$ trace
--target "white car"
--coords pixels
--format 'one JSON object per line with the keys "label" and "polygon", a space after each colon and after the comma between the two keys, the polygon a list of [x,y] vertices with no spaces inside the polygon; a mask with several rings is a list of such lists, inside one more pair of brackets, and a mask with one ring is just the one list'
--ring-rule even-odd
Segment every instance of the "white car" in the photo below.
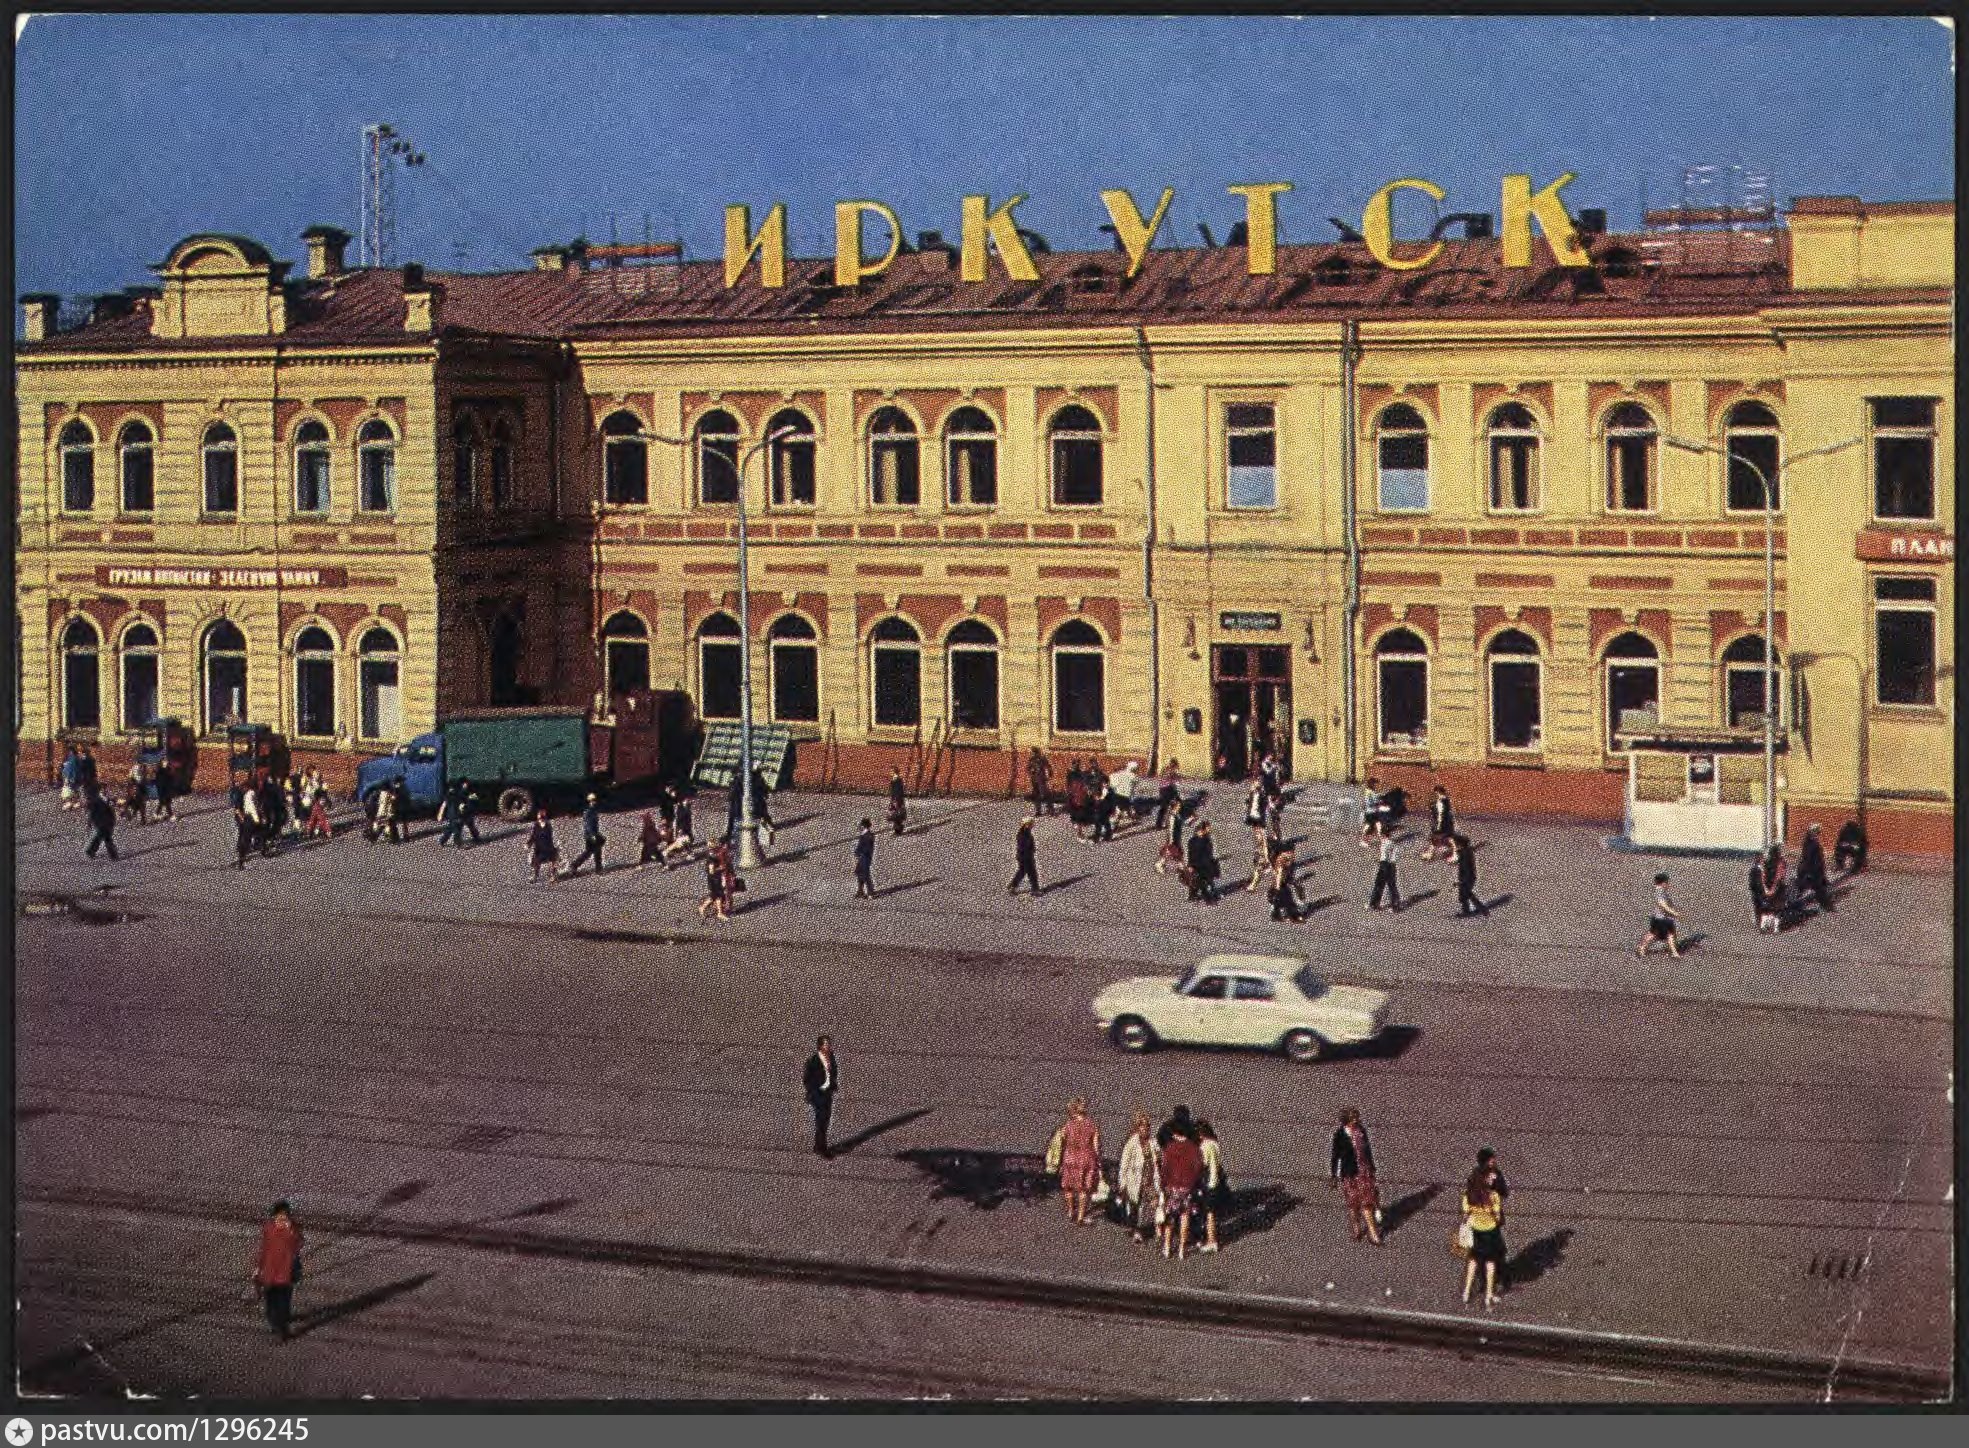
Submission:
{"label": "white car", "polygon": [[1386,1028],[1391,997],[1384,991],[1325,982],[1307,962],[1291,957],[1223,954],[1208,956],[1172,981],[1166,976],[1135,977],[1107,987],[1093,1001],[1093,1014],[1116,1046],[1129,1051],[1144,1051],[1160,1043],[1260,1047],[1280,1050],[1298,1062],[1317,1060],[1332,1046],[1357,1044],[1373,1039]]}

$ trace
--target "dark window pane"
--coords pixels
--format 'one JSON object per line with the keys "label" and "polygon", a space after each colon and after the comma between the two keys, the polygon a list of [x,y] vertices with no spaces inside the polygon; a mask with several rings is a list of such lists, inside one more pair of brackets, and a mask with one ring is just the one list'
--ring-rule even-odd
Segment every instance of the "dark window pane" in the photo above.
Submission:
{"label": "dark window pane", "polygon": [[1250,673],[1249,651],[1241,647],[1223,646],[1216,651],[1218,677],[1231,679],[1248,677]]}
{"label": "dark window pane", "polygon": [[394,510],[395,451],[393,447],[367,447],[360,452],[360,489],[359,508],[365,512],[388,513]]}
{"label": "dark window pane", "polygon": [[1934,516],[1934,444],[1931,438],[1879,437],[1875,439],[1876,515],[1880,517],[1929,518]]}
{"label": "dark window pane", "polygon": [[1763,483],[1759,479],[1759,470],[1771,486],[1774,509],[1783,503],[1778,474],[1779,446],[1777,436],[1734,434],[1728,438],[1728,508],[1737,511],[1763,511],[1765,504]]}
{"label": "dark window pane", "polygon": [[1765,690],[1763,669],[1736,667],[1728,670],[1727,683],[1726,723],[1733,728],[1741,727],[1754,718],[1761,718],[1764,711]]}
{"label": "dark window pane", "polygon": [[1232,466],[1272,467],[1276,460],[1276,436],[1273,431],[1245,432],[1233,434],[1228,440],[1229,460]]}
{"label": "dark window pane", "polygon": [[304,449],[296,454],[296,494],[295,507],[297,512],[314,513],[326,511],[329,505],[330,458],[328,453],[314,449]]}
{"label": "dark window pane", "polygon": [[1501,748],[1530,748],[1538,745],[1540,734],[1540,671],[1536,664],[1493,660],[1491,668],[1492,682],[1492,743]]}
{"label": "dark window pane", "polygon": [[72,729],[95,729],[100,725],[99,658],[95,650],[66,652],[64,656],[64,727]]}
{"label": "dark window pane", "polygon": [[1933,602],[1937,599],[1935,580],[1927,578],[1884,577],[1876,580],[1875,595],[1878,600],[1917,601]]}
{"label": "dark window pane", "polygon": [[815,723],[820,717],[818,690],[818,650],[810,645],[779,644],[772,648],[772,706],[774,720],[786,722]]}
{"label": "dark window pane", "polygon": [[150,447],[130,448],[123,454],[123,509],[130,512],[148,512],[154,509],[154,454]]}
{"label": "dark window pane", "polygon": [[1273,426],[1274,414],[1272,406],[1268,404],[1242,404],[1230,406],[1227,410],[1227,425],[1232,428],[1253,428],[1268,429]]}
{"label": "dark window pane", "polygon": [[737,719],[741,713],[741,658],[738,643],[705,642],[700,645],[701,698],[700,711],[703,717],[711,719]]}
{"label": "dark window pane", "polygon": [[707,504],[732,504],[736,502],[738,490],[738,443],[736,438],[706,437],[701,440],[699,450],[700,482],[700,500]]}
{"label": "dark window pane", "polygon": [[332,736],[335,731],[334,688],[334,669],[332,659],[304,658],[296,662],[296,693],[297,733],[307,736]]}
{"label": "dark window pane", "polygon": [[206,674],[206,729],[213,732],[229,723],[245,721],[246,677],[246,659],[236,656],[213,656],[208,659]]}
{"label": "dark window pane", "polygon": [[1936,402],[1932,399],[1886,399],[1875,399],[1872,404],[1875,428],[1901,427],[1918,428],[1932,428],[1935,423]]}
{"label": "dark window pane", "polygon": [[1932,611],[1882,608],[1876,613],[1877,645],[1878,701],[1884,704],[1932,705],[1935,701],[1935,673],[1936,621]]}
{"label": "dark window pane", "polygon": [[89,512],[94,506],[94,455],[92,450],[87,448],[64,449],[62,454],[63,476],[63,507],[67,512]]}
{"label": "dark window pane", "polygon": [[812,441],[787,441],[773,445],[772,501],[776,505],[792,505],[809,506],[815,502],[815,449]]}
{"label": "dark window pane", "polygon": [[879,725],[913,726],[920,722],[921,668],[920,652],[912,648],[879,647],[873,650],[874,696],[874,722]]}
{"label": "dark window pane", "polygon": [[913,438],[878,436],[871,445],[871,476],[872,499],[878,505],[916,505],[920,500],[920,451],[918,442]]}
{"label": "dark window pane", "polygon": [[204,511],[211,513],[233,513],[238,511],[237,454],[229,450],[206,452],[204,456]]}
{"label": "dark window pane", "polygon": [[612,639],[607,642],[606,660],[607,668],[607,687],[612,696],[650,688],[650,657],[648,644],[642,640]]}
{"label": "dark window pane", "polygon": [[1650,437],[1616,436],[1609,439],[1608,450],[1609,485],[1609,507],[1616,510],[1645,511],[1651,507],[1650,466],[1653,442]]}
{"label": "dark window pane", "polygon": [[1099,654],[1055,652],[1055,727],[1058,731],[1099,733],[1105,731],[1104,690],[1104,656]]}
{"label": "dark window pane", "polygon": [[954,505],[994,505],[997,500],[996,477],[996,443],[988,439],[965,439],[952,442],[949,452],[950,483],[950,502]]}
{"label": "dark window pane", "polygon": [[123,723],[126,728],[137,728],[147,724],[156,717],[158,693],[158,657],[154,654],[128,654],[123,661]]}
{"label": "dark window pane", "polygon": [[1262,648],[1257,651],[1257,677],[1264,679],[1281,681],[1287,679],[1289,668],[1288,651],[1281,648]]}
{"label": "dark window pane", "polygon": [[1659,669],[1649,666],[1619,665],[1609,668],[1607,684],[1609,744],[1613,744],[1617,736],[1650,727],[1628,716],[1646,711],[1659,719]]}
{"label": "dark window pane", "polygon": [[614,440],[606,444],[606,502],[613,505],[640,505],[648,502],[647,467],[647,448],[642,442]]}
{"label": "dark window pane", "polygon": [[954,650],[949,657],[953,725],[958,728],[993,729],[998,728],[998,657],[996,652],[971,649]]}
{"label": "dark window pane", "polygon": [[1098,505],[1102,500],[1102,446],[1099,440],[1091,438],[1054,437],[1052,447],[1054,503],[1062,505]]}
{"label": "dark window pane", "polygon": [[1381,744],[1404,747],[1427,745],[1427,666],[1421,661],[1383,659],[1380,663]]}

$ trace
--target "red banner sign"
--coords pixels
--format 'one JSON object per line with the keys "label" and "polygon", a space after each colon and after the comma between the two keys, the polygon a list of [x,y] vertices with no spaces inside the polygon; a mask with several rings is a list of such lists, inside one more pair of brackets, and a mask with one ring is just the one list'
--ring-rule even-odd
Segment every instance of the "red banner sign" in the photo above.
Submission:
{"label": "red banner sign", "polygon": [[103,564],[96,567],[97,584],[106,587],[153,587],[216,590],[246,590],[287,588],[341,588],[347,585],[347,569],[340,567],[218,567]]}
{"label": "red banner sign", "polygon": [[1953,535],[1927,530],[1897,530],[1868,529],[1857,533],[1856,557],[1863,560],[1880,561],[1952,561],[1956,550]]}

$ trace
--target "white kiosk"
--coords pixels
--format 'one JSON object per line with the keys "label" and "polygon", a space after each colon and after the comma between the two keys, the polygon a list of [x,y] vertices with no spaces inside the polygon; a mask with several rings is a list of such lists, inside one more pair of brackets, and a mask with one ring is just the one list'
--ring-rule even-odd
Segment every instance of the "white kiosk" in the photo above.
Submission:
{"label": "white kiosk", "polygon": [[[1624,739],[1629,761],[1624,833],[1629,842],[1640,847],[1695,848],[1754,852],[1763,847],[1764,778],[1761,737],[1737,731],[1684,729],[1671,734],[1642,735]],[[1783,803],[1778,804],[1775,838],[1784,839]],[[1781,754],[1787,745],[1781,735],[1775,747]]]}

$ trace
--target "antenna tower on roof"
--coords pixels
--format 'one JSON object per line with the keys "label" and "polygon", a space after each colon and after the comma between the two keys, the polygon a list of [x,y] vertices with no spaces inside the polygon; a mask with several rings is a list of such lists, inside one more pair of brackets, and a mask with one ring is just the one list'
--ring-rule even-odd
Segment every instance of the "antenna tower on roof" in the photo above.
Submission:
{"label": "antenna tower on roof", "polygon": [[387,122],[367,125],[362,132],[362,178],[360,212],[360,261],[366,267],[381,267],[393,264],[397,246],[396,168],[421,167],[426,156]]}

